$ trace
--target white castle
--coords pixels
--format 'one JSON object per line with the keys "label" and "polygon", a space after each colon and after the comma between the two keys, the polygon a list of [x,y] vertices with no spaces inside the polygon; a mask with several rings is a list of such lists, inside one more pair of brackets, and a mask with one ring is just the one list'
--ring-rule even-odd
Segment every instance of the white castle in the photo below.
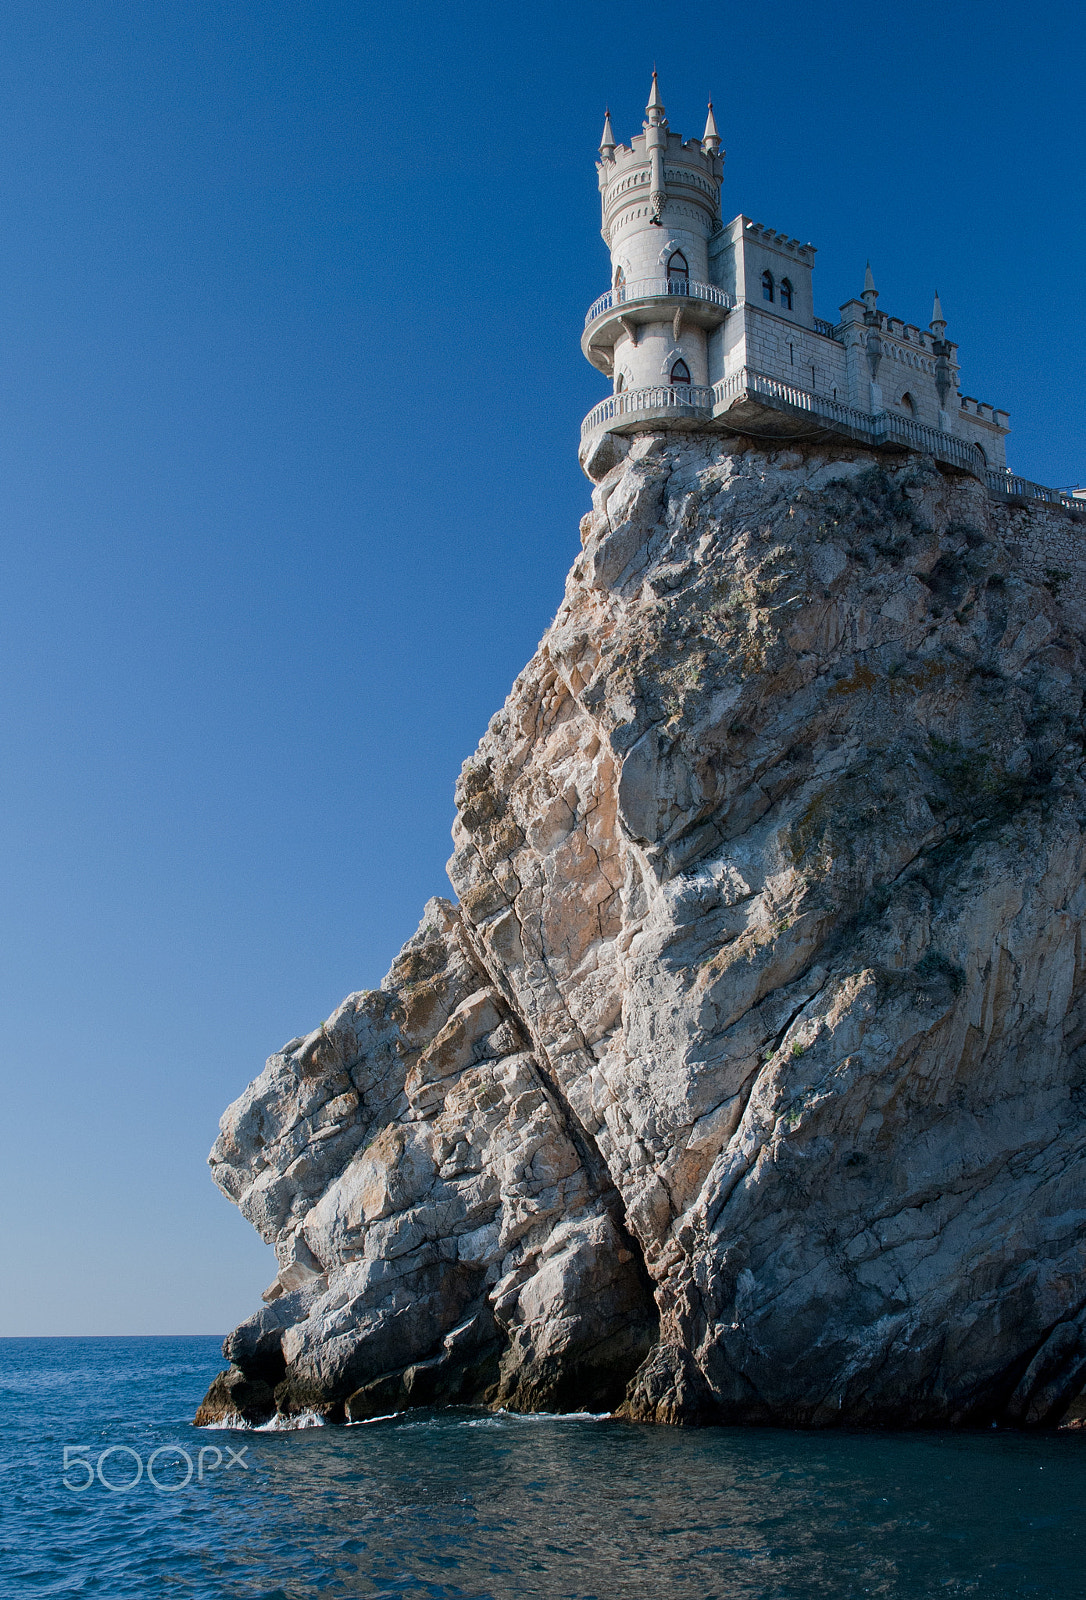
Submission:
{"label": "white castle", "polygon": [[987,482],[991,492],[1072,503],[1072,495],[1014,478],[1005,467],[1009,413],[961,393],[957,345],[948,339],[938,293],[927,329],[882,312],[869,264],[861,297],[845,302],[835,323],[815,316],[813,293],[814,246],[740,216],[724,225],[720,202],[724,157],[711,104],[702,138],[685,140],[669,129],[655,71],[642,132],[625,145],[617,144],[606,113],[598,165],[603,237],[611,256],[611,288],[593,304],[586,316],[581,348],[589,361],[612,380],[613,393],[590,412],[582,425],[580,460],[589,477],[598,477],[614,460],[613,436],[659,428],[714,429],[782,440],[840,435],[877,448],[921,451]]}

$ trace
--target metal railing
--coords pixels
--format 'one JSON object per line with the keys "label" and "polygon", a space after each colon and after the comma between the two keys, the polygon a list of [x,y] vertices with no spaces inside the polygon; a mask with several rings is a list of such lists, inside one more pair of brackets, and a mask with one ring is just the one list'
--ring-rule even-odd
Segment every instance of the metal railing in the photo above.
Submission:
{"label": "metal railing", "polygon": [[594,302],[585,317],[585,327],[604,313],[631,302],[647,298],[686,298],[698,300],[729,310],[735,305],[732,297],[716,286],[689,280],[684,277],[660,277],[629,281],[608,291]]}
{"label": "metal railing", "polygon": [[650,412],[673,411],[686,415],[710,415],[713,399],[713,390],[708,386],[680,385],[662,385],[627,390],[611,395],[597,405],[584,419],[581,429],[582,437],[586,437],[604,424],[623,416]]}

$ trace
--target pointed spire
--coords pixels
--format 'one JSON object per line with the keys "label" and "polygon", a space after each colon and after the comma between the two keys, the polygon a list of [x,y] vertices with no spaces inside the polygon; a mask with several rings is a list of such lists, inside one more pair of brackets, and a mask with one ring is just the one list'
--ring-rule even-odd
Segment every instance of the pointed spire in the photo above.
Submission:
{"label": "pointed spire", "polygon": [[601,156],[605,159],[612,159],[616,147],[616,143],[613,133],[610,117],[609,108],[605,112],[605,120],[599,148]]}
{"label": "pointed spire", "polygon": [[654,66],[649,100],[646,107],[647,113],[656,110],[662,115],[666,111],[660,95],[657,72]]}
{"label": "pointed spire", "polygon": [[946,327],[946,320],[943,314],[938,292],[936,289],[931,320],[929,325],[931,330],[937,337],[941,336]]}
{"label": "pointed spire", "polygon": [[712,100],[708,104],[708,113],[704,132],[702,138],[702,144],[705,151],[710,154],[715,154],[719,151],[720,143],[720,138],[715,120]]}
{"label": "pointed spire", "polygon": [[870,261],[868,261],[866,267],[864,286],[863,292],[865,296],[870,293],[877,296],[878,292],[875,286]]}

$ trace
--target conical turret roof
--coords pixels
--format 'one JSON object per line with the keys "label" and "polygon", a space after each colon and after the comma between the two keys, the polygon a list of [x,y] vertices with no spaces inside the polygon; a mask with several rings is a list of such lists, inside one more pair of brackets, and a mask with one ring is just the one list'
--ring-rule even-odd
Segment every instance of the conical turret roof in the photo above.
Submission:
{"label": "conical turret roof", "polygon": [[606,154],[614,151],[616,144],[610,119],[609,108],[605,112],[605,119],[599,147],[601,154]]}

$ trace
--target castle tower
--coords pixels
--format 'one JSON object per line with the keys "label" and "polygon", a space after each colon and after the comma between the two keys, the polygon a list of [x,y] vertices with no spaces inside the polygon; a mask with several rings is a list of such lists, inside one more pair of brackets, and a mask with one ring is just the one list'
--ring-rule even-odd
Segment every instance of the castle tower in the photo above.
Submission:
{"label": "castle tower", "polygon": [[[710,381],[708,341],[710,332],[724,321],[730,300],[710,283],[709,240],[720,227],[720,192],[724,162],[711,104],[703,138],[686,140],[669,129],[655,70],[642,133],[625,145],[615,143],[609,113],[605,120],[598,165],[603,237],[611,253],[611,289],[597,301],[588,314],[581,346],[588,360],[613,380],[615,394],[640,392],[639,413],[682,411],[688,403],[704,406]],[[659,407],[651,403],[647,390],[660,390]]]}

